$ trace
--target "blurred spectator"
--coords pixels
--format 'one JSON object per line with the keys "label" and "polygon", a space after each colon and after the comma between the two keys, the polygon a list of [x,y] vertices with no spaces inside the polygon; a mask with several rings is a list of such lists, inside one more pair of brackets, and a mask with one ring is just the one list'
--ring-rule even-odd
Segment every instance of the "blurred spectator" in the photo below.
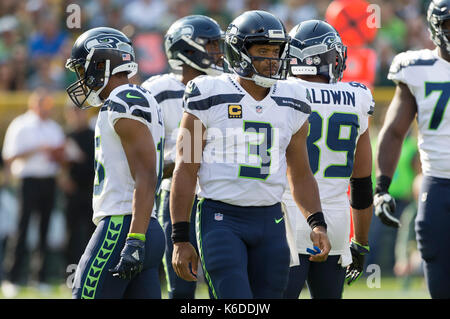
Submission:
{"label": "blurred spectator", "polygon": [[427,48],[429,49],[433,49],[436,47],[430,39],[428,30],[425,26],[424,17],[419,16],[406,20],[407,28],[408,32],[407,33],[406,47],[410,50],[419,50]]}
{"label": "blurred spectator", "polygon": [[194,10],[194,14],[204,15],[212,18],[217,21],[217,23],[221,26],[222,30],[226,30],[228,26],[233,19],[233,17],[226,7],[225,0],[206,0],[199,2]]}
{"label": "blurred spectator", "polygon": [[29,54],[31,59],[42,58],[52,58],[60,53],[60,50],[68,39],[68,35],[64,30],[60,28],[59,21],[55,15],[51,13],[47,13],[42,15],[39,19],[38,24],[38,30],[30,37],[29,42]]}
{"label": "blurred spectator", "polygon": [[242,9],[243,13],[245,11],[258,10],[262,10],[269,11],[270,3],[268,0],[244,0],[243,2],[244,6]]}
{"label": "blurred spectator", "polygon": [[93,183],[95,174],[94,167],[94,153],[95,149],[94,142],[95,131],[89,126],[88,112],[80,109],[70,104],[66,106],[65,115],[68,131],[65,146],[65,159],[64,172],[61,176],[59,183],[65,195],[66,233],[67,237],[66,256],[67,265],[73,264],[77,264],[96,226],[92,222],[92,197]]}
{"label": "blurred spectator", "polygon": [[12,121],[7,130],[3,146],[2,155],[6,166],[14,176],[20,180],[19,192],[19,218],[18,229],[11,242],[12,261],[7,273],[8,282],[2,285],[3,292],[10,296],[17,292],[17,283],[23,283],[22,268],[26,259],[26,241],[31,213],[37,213],[40,220],[39,229],[39,260],[37,264],[38,280],[43,286],[46,281],[46,270],[48,259],[47,232],[51,213],[54,207],[55,193],[55,177],[59,169],[59,165],[63,157],[64,134],[62,128],[54,121],[50,117],[53,104],[53,99],[46,89],[38,89],[31,94],[28,104],[29,110]]}
{"label": "blurred spectator", "polygon": [[16,30],[18,26],[18,20],[13,16],[9,15],[0,18],[0,62],[8,59],[12,57],[13,53],[12,51],[14,46],[17,42],[18,38]]}
{"label": "blurred spectator", "polygon": [[162,22],[162,19],[165,15],[168,9],[166,2],[162,0],[135,0],[130,3],[124,2],[123,14],[124,22],[132,24],[141,30],[155,30],[166,31],[164,30],[160,30],[160,26]]}
{"label": "blurred spectator", "polygon": [[390,86],[394,87],[395,83],[387,78],[392,61],[396,53],[393,49],[391,45],[380,38],[381,39],[376,39],[377,54],[377,58],[376,75],[375,86]]}
{"label": "blurred spectator", "polygon": [[[394,197],[396,204],[395,218],[400,219],[405,208],[413,202],[413,184],[415,177],[420,171],[420,164],[418,156],[417,143],[416,138],[412,136],[410,132],[404,141],[401,152],[398,164],[393,177],[389,190],[390,194]],[[379,264],[384,275],[393,275],[395,260],[395,247],[398,228],[386,227],[377,217],[373,217],[369,235],[369,239],[371,251],[366,260],[367,265],[372,264]],[[373,147],[377,145],[375,137]],[[375,174],[373,174],[373,179],[375,179]]]}
{"label": "blurred spectator", "polygon": [[122,16],[121,12],[123,11],[123,4],[126,3],[119,0],[102,0],[98,1],[90,1],[83,5],[87,20],[87,29],[105,26],[121,29],[123,25]]}
{"label": "blurred spectator", "polygon": [[405,21],[403,20],[397,15],[394,2],[385,0],[379,2],[382,8],[381,23],[381,27],[378,31],[376,39],[388,44],[394,52],[400,52],[404,50],[406,41],[407,27]]}
{"label": "blurred spectator", "polygon": [[395,248],[395,261],[394,272],[396,276],[402,278],[402,285],[404,290],[408,290],[410,288],[412,276],[421,274],[423,277],[422,260],[419,250],[418,251],[415,230],[415,218],[417,214],[417,207],[423,175],[419,173],[414,180],[413,185],[413,199],[409,205],[404,210],[400,219],[401,225],[402,225],[398,231]]}
{"label": "blurred spectator", "polygon": [[164,23],[163,34],[165,33],[173,22],[183,17],[187,16],[192,15],[194,10],[195,0],[169,0],[168,3],[169,9],[164,19]]}
{"label": "blurred spectator", "polygon": [[277,5],[276,3],[270,11],[271,12],[278,17],[283,21],[288,32],[297,24],[303,21],[311,19],[318,19],[318,12],[314,1],[310,0],[282,0]]}

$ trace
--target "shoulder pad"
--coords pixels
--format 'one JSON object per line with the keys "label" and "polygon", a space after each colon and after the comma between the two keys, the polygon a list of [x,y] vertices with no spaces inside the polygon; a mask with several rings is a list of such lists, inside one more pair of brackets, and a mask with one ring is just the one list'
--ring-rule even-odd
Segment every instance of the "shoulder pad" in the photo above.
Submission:
{"label": "shoulder pad", "polygon": [[130,87],[129,89],[125,89],[116,94],[117,98],[118,98],[124,102],[129,107],[136,105],[144,107],[150,107],[149,102],[147,98],[144,94],[148,92],[147,91],[139,86],[134,86],[136,87]]}

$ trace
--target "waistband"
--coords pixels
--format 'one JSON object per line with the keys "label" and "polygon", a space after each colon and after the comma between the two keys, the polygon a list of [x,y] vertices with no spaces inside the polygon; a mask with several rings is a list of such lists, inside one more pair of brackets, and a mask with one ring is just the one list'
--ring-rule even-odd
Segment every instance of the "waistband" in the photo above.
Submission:
{"label": "waistband", "polygon": [[224,213],[228,212],[246,213],[246,214],[250,213],[254,213],[256,214],[261,213],[261,214],[269,211],[273,212],[275,210],[281,210],[281,203],[277,203],[273,205],[267,206],[240,206],[229,204],[222,202],[206,198],[202,201],[203,205],[207,205],[207,206],[219,209],[224,210]]}

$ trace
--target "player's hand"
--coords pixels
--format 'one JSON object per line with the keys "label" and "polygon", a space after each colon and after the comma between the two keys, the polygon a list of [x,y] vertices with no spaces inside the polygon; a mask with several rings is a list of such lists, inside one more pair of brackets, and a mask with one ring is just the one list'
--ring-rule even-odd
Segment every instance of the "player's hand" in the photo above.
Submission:
{"label": "player's hand", "polygon": [[374,200],[375,214],[381,221],[384,224],[391,227],[399,228],[401,225],[399,220],[393,216],[395,212],[396,207],[395,200],[389,193],[385,192],[381,192],[374,195]]}
{"label": "player's hand", "polygon": [[145,255],[145,242],[139,239],[133,238],[127,238],[125,245],[121,252],[119,262],[114,268],[109,270],[112,274],[112,275],[121,279],[131,280],[133,278],[142,271]]}
{"label": "player's hand", "polygon": [[350,248],[353,262],[348,266],[347,266],[345,279],[348,285],[350,285],[355,282],[359,279],[363,272],[364,268],[365,255],[369,253],[370,249],[369,246],[364,246],[358,243],[352,239]]}
{"label": "player's hand", "polygon": [[[172,265],[175,272],[177,276],[187,281],[197,281],[197,274],[198,256],[195,249],[190,242],[178,242],[173,245]],[[191,271],[190,266],[192,269],[192,273]]]}
{"label": "player's hand", "polygon": [[313,262],[323,262],[327,260],[328,254],[330,252],[331,246],[330,242],[328,238],[327,233],[325,228],[321,226],[317,226],[312,230],[310,234],[310,238],[313,243],[313,245],[319,248],[320,248],[320,253],[315,254],[310,256],[309,260]]}

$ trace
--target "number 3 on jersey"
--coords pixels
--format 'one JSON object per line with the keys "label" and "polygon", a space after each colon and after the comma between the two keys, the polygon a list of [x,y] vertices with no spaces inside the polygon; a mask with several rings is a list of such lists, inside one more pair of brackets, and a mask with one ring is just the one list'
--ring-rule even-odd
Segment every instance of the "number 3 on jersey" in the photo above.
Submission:
{"label": "number 3 on jersey", "polygon": [[[330,158],[330,164],[323,170],[323,177],[328,178],[347,178],[352,175],[354,155],[359,126],[359,119],[357,114],[335,112],[328,117],[326,124],[327,124],[325,144],[331,152],[345,152],[346,163],[334,163]],[[309,118],[310,125],[308,137],[307,141],[309,160],[312,172],[315,174],[319,171],[321,162],[321,149],[317,144],[322,137],[323,133],[324,120],[318,112],[312,112]],[[341,137],[341,132],[346,126],[347,132],[346,137]]]}
{"label": "number 3 on jersey", "polygon": [[239,178],[246,178],[262,180],[266,180],[270,174],[271,159],[271,155],[270,150],[272,148],[272,144],[273,132],[271,123],[262,122],[244,121],[244,125],[243,129],[245,133],[250,133],[263,134],[263,138],[259,144],[248,143],[248,155],[257,155],[260,159],[260,166],[239,165]]}

